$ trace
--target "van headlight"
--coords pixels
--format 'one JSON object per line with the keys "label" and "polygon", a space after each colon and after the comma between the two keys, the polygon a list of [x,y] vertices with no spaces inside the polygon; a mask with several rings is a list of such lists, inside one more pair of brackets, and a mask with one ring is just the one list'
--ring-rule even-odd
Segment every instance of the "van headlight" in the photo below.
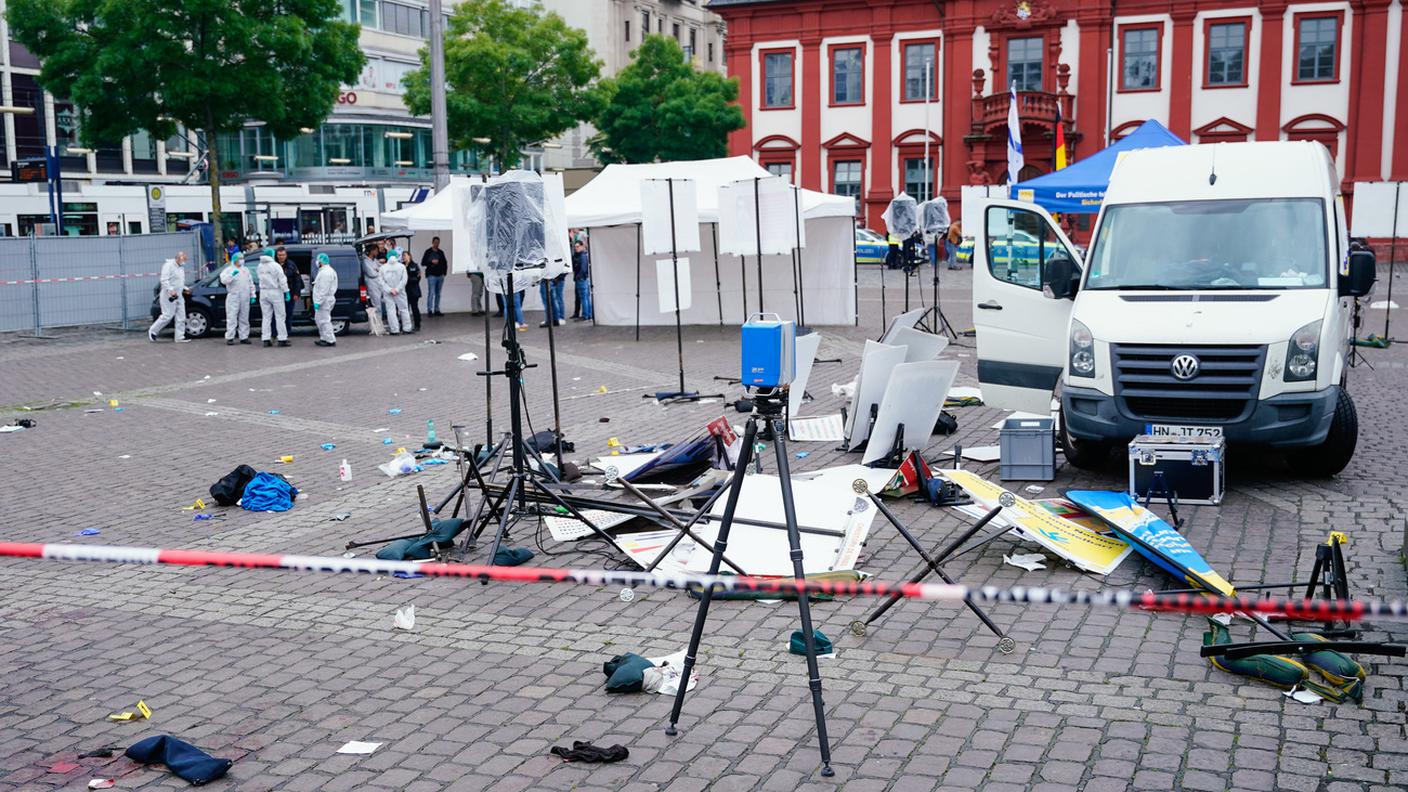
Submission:
{"label": "van headlight", "polygon": [[1069,343],[1069,370],[1073,376],[1092,378],[1096,377],[1096,367],[1094,353],[1094,341],[1093,336],[1087,327],[1078,320],[1072,320]]}
{"label": "van headlight", "polygon": [[1318,320],[1302,327],[1291,336],[1288,346],[1284,377],[1285,382],[1313,381],[1316,377],[1318,365],[1319,341],[1321,333],[1322,321]]}

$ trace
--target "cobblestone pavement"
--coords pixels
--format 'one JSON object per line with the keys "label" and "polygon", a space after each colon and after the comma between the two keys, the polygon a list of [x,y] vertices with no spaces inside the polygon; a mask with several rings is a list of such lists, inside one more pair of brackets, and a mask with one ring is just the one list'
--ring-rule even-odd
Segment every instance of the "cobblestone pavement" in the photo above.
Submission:
{"label": "cobblestone pavement", "polygon": [[[797,618],[793,606],[728,601],[715,606],[704,644],[701,682],[687,703],[678,738],[663,735],[670,701],[650,694],[606,696],[600,664],[616,653],[668,654],[686,644],[694,601],[670,591],[641,591],[627,604],[611,589],[168,567],[126,567],[5,560],[0,573],[0,789],[83,788],[90,777],[118,776],[118,788],[184,788],[164,770],[139,768],[122,758],[86,758],[70,773],[48,772],[56,762],[156,733],[173,734],[237,762],[217,788],[248,790],[435,789],[785,790],[804,789],[1401,789],[1408,785],[1405,662],[1372,662],[1364,704],[1294,704],[1275,690],[1215,670],[1197,656],[1204,621],[1175,615],[1002,605],[991,610],[1019,644],[1009,656],[967,611],[905,601],[860,638],[845,627],[875,604],[861,598],[816,604],[813,614],[839,653],[821,664],[837,777],[821,779],[803,661],[784,649]],[[423,334],[392,339],[350,335],[328,352],[300,332],[292,349],[150,344],[139,334],[71,332],[52,340],[0,338],[0,417],[16,417],[21,404],[58,406],[33,413],[38,428],[0,437],[0,539],[338,555],[347,541],[416,531],[415,486],[437,499],[453,485],[452,466],[393,481],[375,470],[394,445],[417,443],[431,417],[444,438],[454,422],[483,437],[484,382],[459,355],[483,351],[483,326],[465,316],[428,321]],[[1307,575],[1316,544],[1332,529],[1347,530],[1354,590],[1376,598],[1408,595],[1402,563],[1408,350],[1365,350],[1370,363],[1350,375],[1362,422],[1359,454],[1335,481],[1296,481],[1276,458],[1234,449],[1225,504],[1188,509],[1190,540],[1234,582]],[[661,407],[641,396],[674,382],[674,333],[568,324],[557,336],[563,425],[579,460],[605,451],[608,437],[631,443],[670,440],[720,414],[723,403]],[[238,463],[269,469],[285,453],[296,459],[282,468],[309,496],[283,515],[215,509],[224,519],[198,523],[183,509]],[[947,565],[966,584],[1164,587],[1170,583],[1135,555],[1105,581],[1061,567],[1030,573],[1001,563],[1016,545],[1004,537]],[[813,372],[814,415],[839,407],[828,386],[854,376],[863,342],[883,326],[876,271],[862,281],[863,326],[825,329],[821,356],[842,358]],[[684,347],[691,384],[706,390],[737,367],[734,327],[687,327]],[[898,536],[877,521],[860,565],[887,580],[910,574],[917,561]],[[956,513],[905,502],[894,508],[927,545],[937,545],[968,523]],[[929,451],[996,442],[995,408],[960,408],[957,439],[936,437]],[[628,761],[597,767],[559,763],[547,749],[576,740],[629,746]],[[546,365],[528,373],[530,418],[538,430],[552,422]],[[958,328],[970,324],[967,272],[946,278],[944,308]],[[1095,475],[1064,467],[1046,494],[1070,485],[1119,487],[1122,473],[1116,464]],[[550,541],[534,563],[595,567],[602,559]],[[794,469],[814,469],[855,459],[813,443]],[[143,699],[153,708],[152,721],[122,724],[105,719]],[[525,338],[532,361],[547,364],[547,333],[534,327]],[[416,630],[392,631],[392,612],[414,602]],[[334,753],[352,739],[384,743],[366,758]],[[975,383],[972,347],[954,346],[964,384]],[[892,316],[904,297],[899,279],[890,273],[884,308]],[[496,430],[508,420],[502,380],[494,383]],[[1370,635],[1408,638],[1408,629],[1379,624]],[[339,483],[336,465],[346,457],[355,479]],[[527,526],[514,539],[537,550]]]}

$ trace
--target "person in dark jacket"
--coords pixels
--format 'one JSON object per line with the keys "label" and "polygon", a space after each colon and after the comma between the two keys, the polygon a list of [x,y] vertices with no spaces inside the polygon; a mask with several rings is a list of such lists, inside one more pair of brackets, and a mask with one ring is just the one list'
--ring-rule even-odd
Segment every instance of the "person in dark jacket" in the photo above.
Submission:
{"label": "person in dark jacket", "polygon": [[579,240],[574,243],[573,262],[573,272],[575,300],[573,320],[584,321],[593,319],[593,308],[591,300],[590,283],[590,261],[585,241]]}
{"label": "person in dark jacket", "polygon": [[288,327],[292,325],[294,313],[294,306],[299,302],[304,286],[304,280],[295,262],[290,259],[285,248],[281,245],[275,249],[275,262],[281,266],[287,279],[289,299],[285,303],[285,314]]}
{"label": "person in dark jacket", "polygon": [[[444,316],[441,311],[440,299],[444,281],[448,271],[448,263],[445,254],[440,248],[440,238],[437,236],[432,239],[431,247],[423,253],[422,261],[428,289],[427,312],[429,316]],[[474,304],[482,314],[482,299]],[[483,287],[481,279],[479,289],[481,295]]]}
{"label": "person in dark jacket", "polygon": [[421,297],[421,280],[422,266],[414,260],[409,249],[402,251],[401,259],[407,271],[408,278],[406,288],[406,292],[413,318],[413,326],[415,331],[419,331],[421,327],[421,314],[419,304]]}

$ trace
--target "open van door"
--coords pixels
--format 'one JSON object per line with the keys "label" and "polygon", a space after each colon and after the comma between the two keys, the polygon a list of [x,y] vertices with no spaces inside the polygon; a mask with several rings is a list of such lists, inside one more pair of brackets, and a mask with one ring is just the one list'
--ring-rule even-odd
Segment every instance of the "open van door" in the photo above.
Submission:
{"label": "open van door", "polygon": [[[977,336],[978,376],[985,405],[1046,415],[1050,410],[1051,396],[1064,368],[1069,351],[1068,328],[1075,290],[1071,277],[1078,283],[1081,261],[1071,243],[1047,211],[1032,203],[997,199],[984,201],[981,225],[974,241],[973,312]],[[1061,283],[1052,284],[1051,276],[1060,273]]]}

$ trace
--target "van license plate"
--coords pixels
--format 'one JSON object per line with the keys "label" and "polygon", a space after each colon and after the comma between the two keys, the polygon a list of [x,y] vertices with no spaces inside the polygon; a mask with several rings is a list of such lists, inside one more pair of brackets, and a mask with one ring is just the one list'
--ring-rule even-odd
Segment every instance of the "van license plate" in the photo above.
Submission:
{"label": "van license plate", "polygon": [[1223,437],[1223,428],[1218,426],[1169,425],[1163,424],[1152,424],[1148,433],[1156,437],[1195,439],[1213,439]]}

